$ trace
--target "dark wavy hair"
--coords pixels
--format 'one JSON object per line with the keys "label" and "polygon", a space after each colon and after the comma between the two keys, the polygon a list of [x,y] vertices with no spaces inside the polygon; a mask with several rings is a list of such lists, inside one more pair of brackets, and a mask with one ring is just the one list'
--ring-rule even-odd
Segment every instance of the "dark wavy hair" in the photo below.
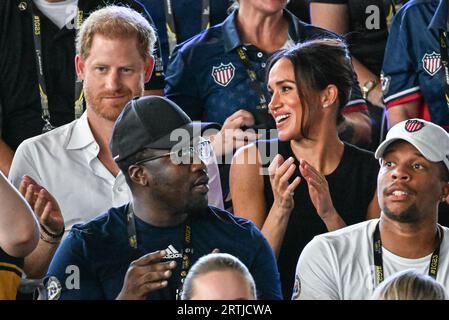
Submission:
{"label": "dark wavy hair", "polygon": [[317,96],[317,92],[324,90],[327,86],[332,84],[336,86],[338,90],[338,109],[336,122],[339,123],[343,120],[342,110],[349,100],[351,89],[355,79],[353,74],[355,74],[347,46],[341,39],[322,38],[324,39],[315,39],[298,44],[289,49],[283,49],[275,52],[268,61],[266,70],[267,80],[270,71],[276,62],[283,58],[287,58],[293,64],[296,83],[300,100],[303,108],[303,116],[301,122],[301,133],[303,137],[307,137],[311,125],[310,120],[310,116],[315,110],[309,106],[316,104]]}

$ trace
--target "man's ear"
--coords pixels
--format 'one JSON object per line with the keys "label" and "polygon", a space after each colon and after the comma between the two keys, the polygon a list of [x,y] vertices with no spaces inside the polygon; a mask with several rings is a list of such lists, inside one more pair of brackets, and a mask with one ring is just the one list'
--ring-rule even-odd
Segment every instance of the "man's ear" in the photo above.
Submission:
{"label": "man's ear", "polygon": [[148,179],[149,181],[147,174],[145,170],[143,170],[142,166],[136,165],[131,165],[128,169],[128,174],[132,182],[139,185],[144,186],[148,185]]}
{"label": "man's ear", "polygon": [[448,199],[449,193],[449,183],[445,183],[443,187],[442,194],[442,199],[443,197],[448,204],[449,204],[449,197]]}
{"label": "man's ear", "polygon": [[78,79],[83,80],[84,80],[84,73],[85,63],[83,59],[78,55],[76,55],[75,58],[75,64],[76,72]]}
{"label": "man's ear", "polygon": [[149,57],[146,62],[145,65],[145,83],[147,83],[150,79],[154,68],[155,62],[154,58],[153,57]]}

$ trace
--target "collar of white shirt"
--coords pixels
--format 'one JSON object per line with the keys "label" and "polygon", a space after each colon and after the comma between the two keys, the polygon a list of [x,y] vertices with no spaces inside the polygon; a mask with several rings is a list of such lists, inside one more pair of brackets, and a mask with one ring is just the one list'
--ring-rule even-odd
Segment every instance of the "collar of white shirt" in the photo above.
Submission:
{"label": "collar of white shirt", "polygon": [[85,111],[75,124],[70,135],[68,135],[66,143],[66,150],[72,150],[81,149],[85,148],[93,143],[97,144],[97,143],[93,135],[87,120],[87,114]]}

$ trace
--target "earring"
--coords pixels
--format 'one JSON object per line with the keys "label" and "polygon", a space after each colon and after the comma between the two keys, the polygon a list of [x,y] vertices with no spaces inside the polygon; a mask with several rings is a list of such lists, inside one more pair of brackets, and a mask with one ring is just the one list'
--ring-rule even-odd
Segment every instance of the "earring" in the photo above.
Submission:
{"label": "earring", "polygon": [[327,108],[329,106],[326,102],[324,105],[323,103],[323,108]]}

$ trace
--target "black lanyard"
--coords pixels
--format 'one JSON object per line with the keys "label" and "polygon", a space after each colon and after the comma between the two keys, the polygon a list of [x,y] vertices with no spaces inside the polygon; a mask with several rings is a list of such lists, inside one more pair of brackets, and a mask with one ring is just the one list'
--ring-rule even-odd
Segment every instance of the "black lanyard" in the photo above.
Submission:
{"label": "black lanyard", "polygon": [[248,56],[245,50],[241,45],[237,50],[239,57],[243,64],[250,79],[251,83],[251,87],[256,91],[259,96],[259,103],[256,109],[262,110],[266,110],[268,113],[268,107],[267,100],[262,90],[263,82],[258,80],[256,72],[255,72],[251,66]]}
{"label": "black lanyard", "polygon": [[[176,290],[176,300],[180,300],[182,292],[185,279],[192,263],[191,258],[194,252],[192,244],[192,234],[190,225],[186,221],[185,225],[184,242],[184,247],[182,250],[182,261],[180,277],[178,288]],[[127,219],[127,223],[128,241],[134,255],[138,258],[139,256],[137,236],[135,222],[135,215],[131,204],[128,205]]]}
{"label": "black lanyard", "polygon": [[441,63],[443,67],[444,71],[443,84],[444,84],[445,92],[445,97],[448,108],[449,106],[449,59],[447,46],[446,37],[446,32],[440,29],[439,34],[439,40],[441,59]]}
{"label": "black lanyard", "polygon": [[[48,101],[47,90],[45,79],[43,71],[42,52],[41,18],[35,12],[34,7],[32,10],[32,16],[33,34],[35,50],[37,74],[38,78],[38,82],[41,105],[41,116],[45,123],[42,132],[44,133],[50,131],[55,128],[51,123]],[[77,119],[83,114],[83,97],[82,82],[78,80],[75,80],[75,100],[74,104],[75,114],[75,119]],[[77,30],[83,22],[83,10],[78,10],[76,18]]]}
{"label": "black lanyard", "polygon": [[[378,221],[373,237],[373,249],[374,257],[375,269],[377,284],[378,286],[384,279],[384,275],[382,255],[382,244],[380,236],[379,223]],[[440,248],[443,238],[443,233],[440,226],[438,226],[438,230],[437,234],[438,238],[438,244],[431,257],[429,266],[429,270],[428,275],[435,279],[436,279],[438,270],[439,262],[439,256]]]}
{"label": "black lanyard", "polygon": [[[176,29],[173,10],[172,4],[172,0],[164,0],[164,10],[166,23],[166,27],[169,47],[169,54],[171,55],[177,43]],[[201,23],[201,30],[207,29],[210,25],[210,0],[202,0]]]}

